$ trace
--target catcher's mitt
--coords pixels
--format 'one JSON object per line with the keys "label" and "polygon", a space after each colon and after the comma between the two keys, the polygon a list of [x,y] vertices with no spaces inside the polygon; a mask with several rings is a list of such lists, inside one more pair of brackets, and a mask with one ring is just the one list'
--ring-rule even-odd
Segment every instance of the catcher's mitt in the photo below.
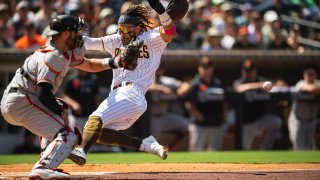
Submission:
{"label": "catcher's mitt", "polygon": [[133,70],[137,67],[138,63],[138,60],[140,52],[139,50],[143,44],[144,43],[143,40],[133,40],[135,41],[131,41],[128,45],[126,45],[122,48],[121,48],[119,56],[120,56],[119,61],[119,67],[123,67],[125,69],[129,70]]}
{"label": "catcher's mitt", "polygon": [[175,21],[181,20],[186,14],[188,10],[189,6],[189,4],[187,0],[170,0],[170,1],[166,9],[166,11],[172,20]]}

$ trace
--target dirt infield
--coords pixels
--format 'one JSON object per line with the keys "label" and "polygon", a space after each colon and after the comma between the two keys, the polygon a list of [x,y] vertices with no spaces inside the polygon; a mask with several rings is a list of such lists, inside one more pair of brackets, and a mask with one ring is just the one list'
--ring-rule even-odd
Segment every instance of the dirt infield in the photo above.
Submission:
{"label": "dirt infield", "polygon": [[[297,179],[301,180],[305,179],[307,180],[320,179],[320,164],[215,164],[199,163],[195,164],[191,163],[181,163],[177,164],[88,164],[82,167],[71,164],[64,164],[60,166],[66,171],[70,172],[72,179],[229,179]],[[0,165],[0,179],[26,179],[29,172],[32,167],[30,164],[19,164],[17,165]]]}

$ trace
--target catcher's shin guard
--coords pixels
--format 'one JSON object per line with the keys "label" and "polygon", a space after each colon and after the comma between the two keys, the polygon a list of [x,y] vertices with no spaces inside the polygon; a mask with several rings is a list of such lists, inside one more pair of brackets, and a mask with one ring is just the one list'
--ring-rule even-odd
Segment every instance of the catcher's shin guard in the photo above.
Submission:
{"label": "catcher's shin guard", "polygon": [[41,157],[37,164],[39,164],[34,167],[35,168],[40,165],[45,166],[49,168],[54,168],[59,166],[71,152],[77,142],[77,136],[73,131],[69,132],[65,129],[61,129],[57,134],[55,139],[49,144],[44,152],[43,152]]}

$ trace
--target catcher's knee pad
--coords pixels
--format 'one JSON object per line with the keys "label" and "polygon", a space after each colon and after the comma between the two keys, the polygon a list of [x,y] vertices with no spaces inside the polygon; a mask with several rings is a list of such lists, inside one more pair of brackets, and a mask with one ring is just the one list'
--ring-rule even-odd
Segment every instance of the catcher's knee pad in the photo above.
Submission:
{"label": "catcher's knee pad", "polygon": [[39,161],[39,163],[46,166],[50,168],[54,168],[59,166],[65,159],[70,153],[74,147],[77,141],[77,136],[74,132],[70,132],[65,129],[61,129],[56,135],[55,139],[48,145],[46,149],[43,153]]}
{"label": "catcher's knee pad", "polygon": [[102,131],[102,121],[100,117],[96,116],[90,116],[84,128],[84,133],[88,133],[93,134],[100,136]]}

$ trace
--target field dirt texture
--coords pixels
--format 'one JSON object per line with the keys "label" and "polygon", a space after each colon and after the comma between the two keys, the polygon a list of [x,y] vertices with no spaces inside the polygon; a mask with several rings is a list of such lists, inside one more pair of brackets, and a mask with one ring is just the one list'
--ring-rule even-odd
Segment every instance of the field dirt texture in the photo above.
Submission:
{"label": "field dirt texture", "polygon": [[[309,164],[224,164],[202,163],[179,163],[175,164],[87,164],[83,166],[79,166],[72,164],[64,164],[59,167],[72,174],[70,179],[140,179],[220,179],[232,180],[237,179],[278,179],[315,180],[320,179],[320,163]],[[17,164],[15,165],[0,165],[0,179],[28,179],[28,175],[33,165],[29,164]]]}

